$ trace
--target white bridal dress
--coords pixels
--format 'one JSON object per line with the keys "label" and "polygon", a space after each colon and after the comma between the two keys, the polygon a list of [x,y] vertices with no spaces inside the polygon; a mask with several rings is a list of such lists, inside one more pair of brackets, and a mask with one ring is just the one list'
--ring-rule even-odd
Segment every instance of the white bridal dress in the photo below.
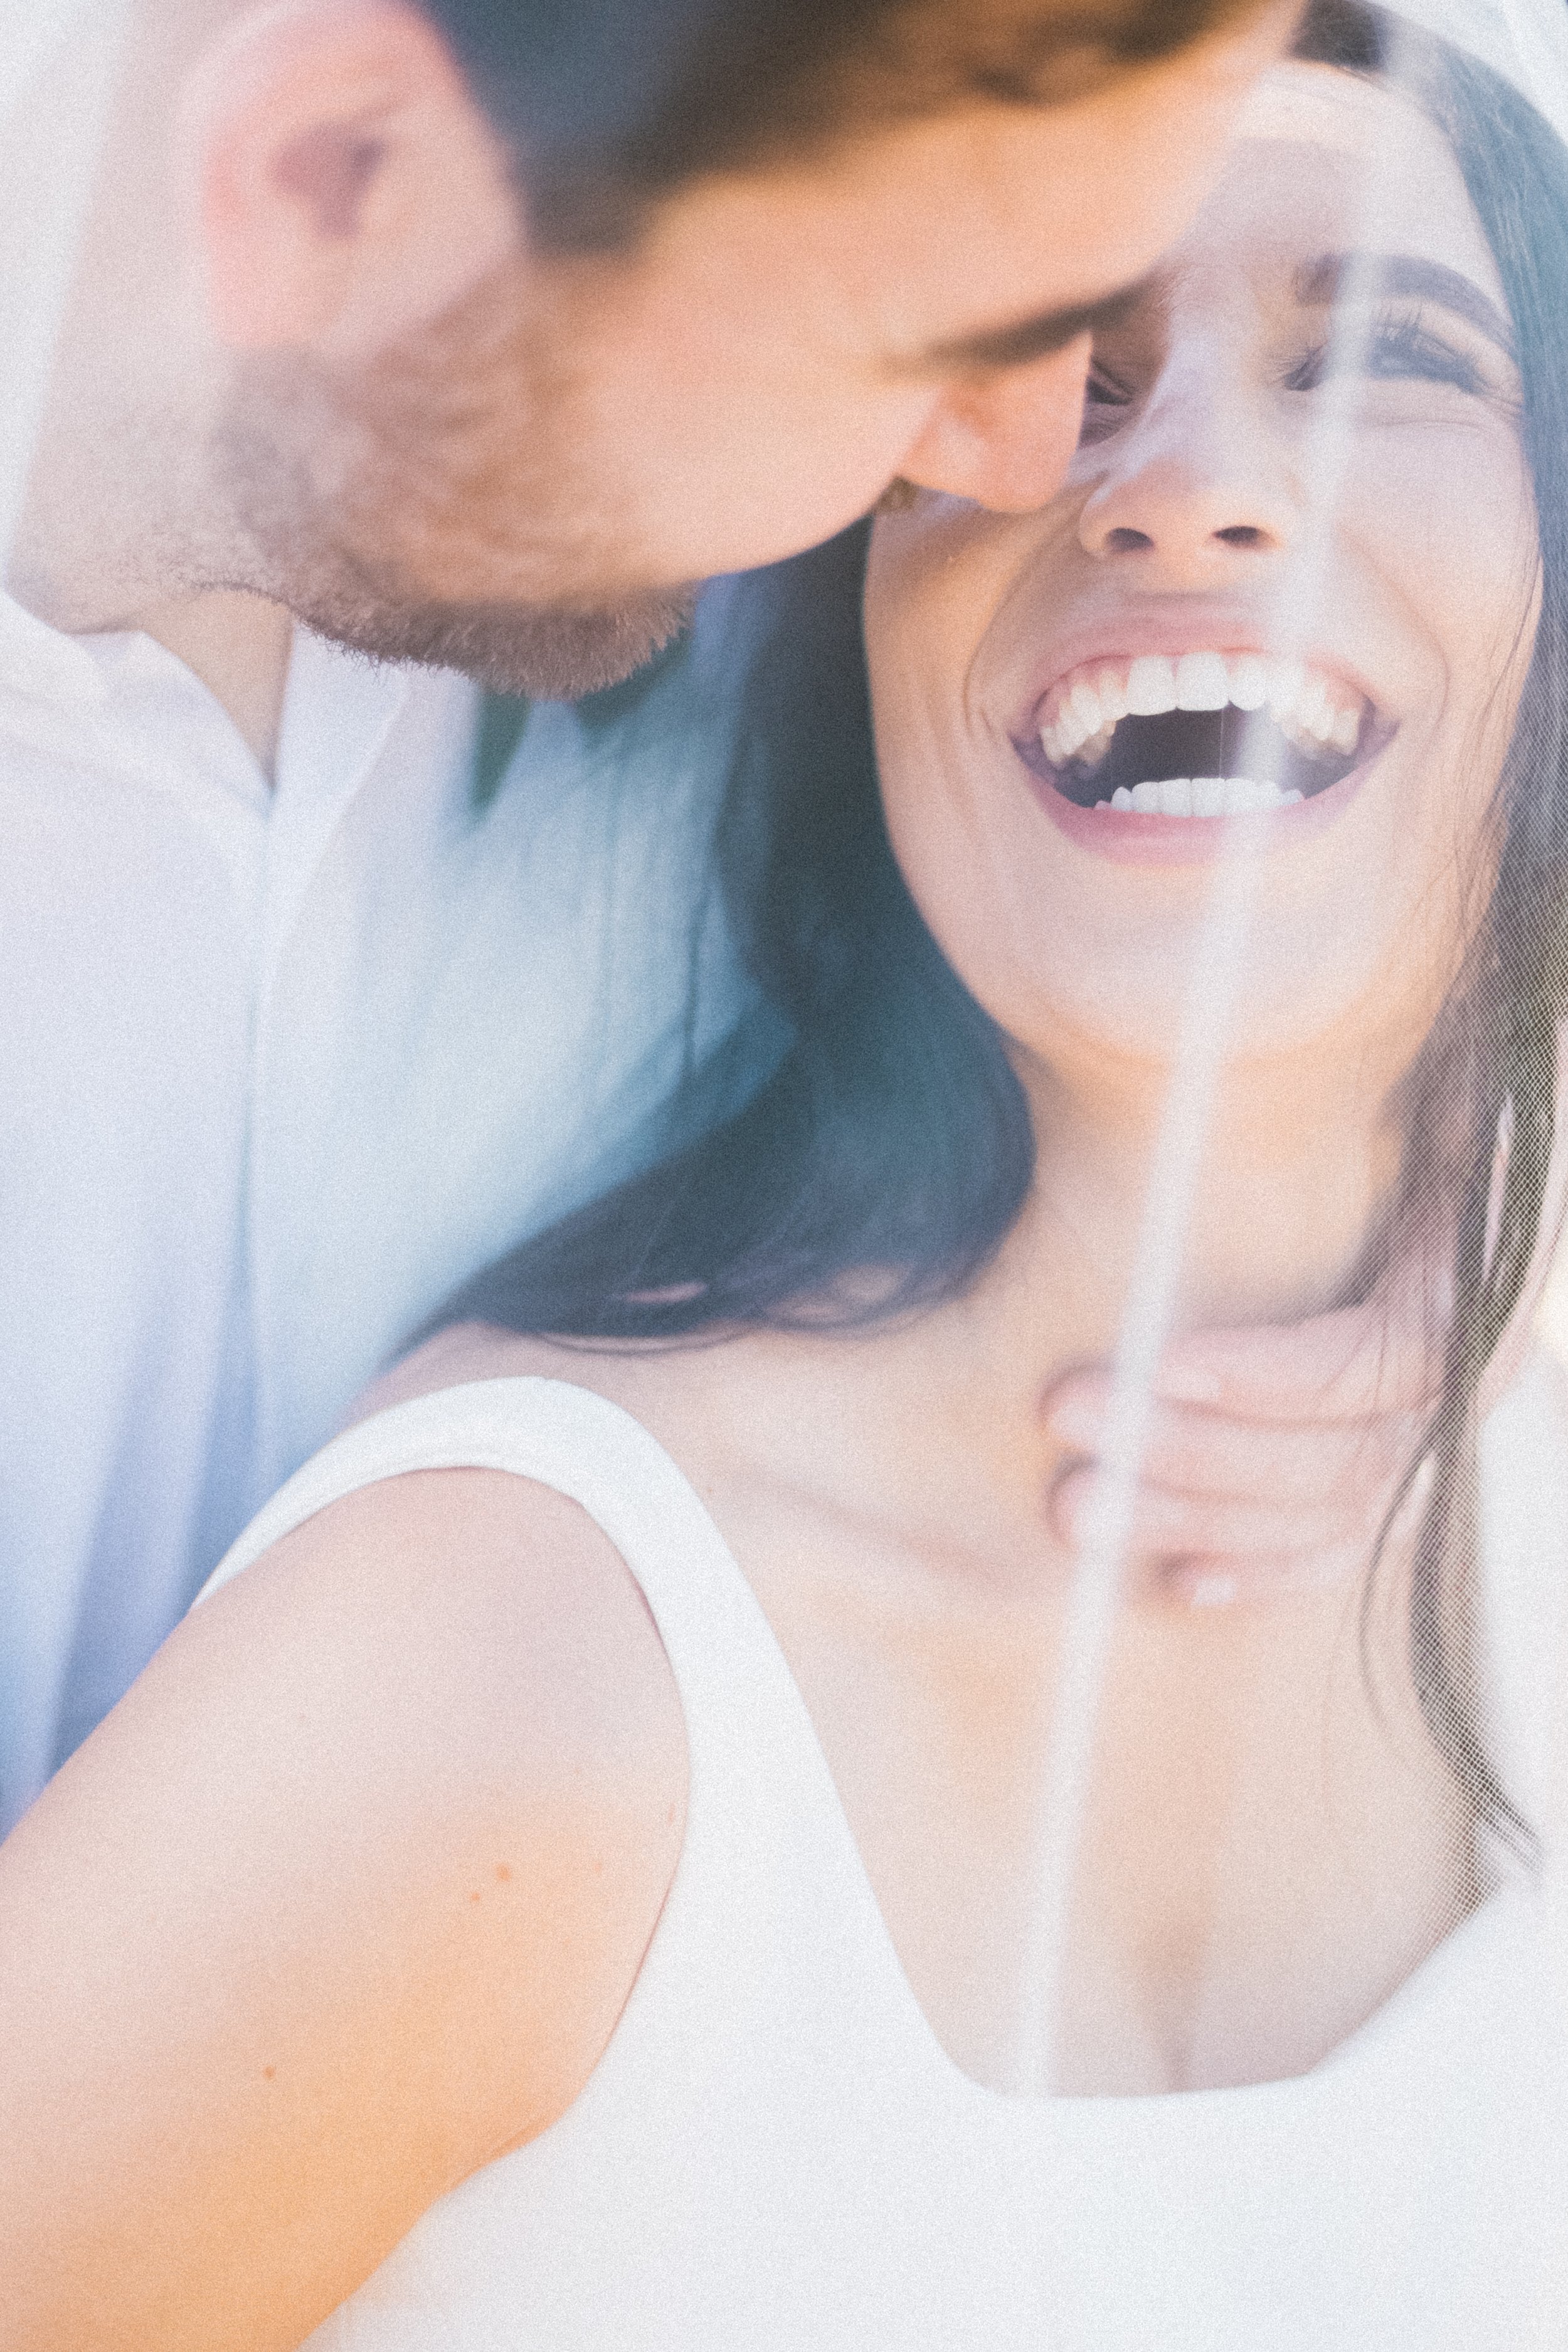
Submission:
{"label": "white bridal dress", "polygon": [[[311,2341],[311,2352],[1558,2352],[1568,2340],[1568,2021],[1551,1874],[1510,1873],[1369,2021],[1308,2075],[1252,2087],[1155,2096],[1018,2099],[978,2086],[942,2051],[915,2000],[883,1923],[802,1696],[748,1583],[691,1487],[655,1440],[622,1410],[575,1385],[519,1378],[466,1385],[395,1407],[341,1438],[281,1491],[207,1590],[313,1513],[362,1485],[423,1467],[484,1466],[534,1479],[579,1501],[618,1548],[647,1598],[679,1685],[689,1751],[689,1826],[671,1892],[626,2011],[587,2088],[559,2123],[443,2199]],[[1491,1696],[1510,1784],[1527,1809],[1549,1790],[1563,1601],[1568,1449],[1552,1376],[1535,1365],[1490,1422],[1483,1465]]]}

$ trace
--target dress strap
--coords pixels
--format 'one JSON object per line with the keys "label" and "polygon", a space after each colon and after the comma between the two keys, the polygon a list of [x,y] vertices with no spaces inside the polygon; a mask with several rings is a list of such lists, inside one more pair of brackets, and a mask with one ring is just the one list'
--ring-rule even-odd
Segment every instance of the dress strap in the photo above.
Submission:
{"label": "dress strap", "polygon": [[753,1863],[792,1819],[818,1848],[855,1850],[809,1713],[760,1604],[700,1499],[662,1446],[631,1414],[590,1390],[554,1380],[524,1375],[463,1384],[399,1403],[342,1433],[287,1482],[238,1539],[198,1595],[198,1605],[278,1541],[328,1506],[369,1485],[419,1470],[466,1468],[499,1470],[537,1482],[579,1503],[618,1550],[645,1596],[668,1657],[684,1713],[689,1760],[688,1848],[704,1848],[716,1869],[733,1875],[743,1850]]}
{"label": "dress strap", "polygon": [[529,1375],[461,1384],[400,1403],[353,1427],[328,1444],[283,1486],[233,1546],[196,1598],[204,1601],[270,1547],[330,1505],[371,1484],[420,1470],[484,1467],[535,1481],[579,1503],[620,1552],[649,1603],[689,1715],[709,1693],[732,1706],[735,1669],[744,1658],[751,1683],[784,1685],[795,1708],[803,1704],[762,1610],[712,1519],[684,1475],[653,1435],[626,1410],[584,1387]]}

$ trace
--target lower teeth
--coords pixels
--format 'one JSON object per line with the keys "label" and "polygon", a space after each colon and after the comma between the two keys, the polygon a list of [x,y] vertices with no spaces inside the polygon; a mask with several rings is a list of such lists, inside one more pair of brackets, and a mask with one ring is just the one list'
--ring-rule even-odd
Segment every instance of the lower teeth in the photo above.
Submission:
{"label": "lower teeth", "polygon": [[1305,795],[1299,790],[1283,790],[1273,782],[1241,777],[1225,778],[1170,779],[1119,788],[1110,799],[1096,803],[1098,810],[1184,817],[1220,817],[1268,813],[1301,803]]}

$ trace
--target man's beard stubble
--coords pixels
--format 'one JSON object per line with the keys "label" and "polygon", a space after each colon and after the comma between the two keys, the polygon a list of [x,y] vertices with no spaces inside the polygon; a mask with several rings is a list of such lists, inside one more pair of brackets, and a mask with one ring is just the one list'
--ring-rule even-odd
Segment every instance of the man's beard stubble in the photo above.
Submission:
{"label": "man's beard stubble", "polygon": [[299,353],[254,355],[243,364],[216,443],[216,478],[257,561],[259,575],[244,583],[281,602],[318,634],[377,659],[453,667],[494,691],[567,699],[626,678],[685,628],[695,603],[695,586],[621,586],[629,567],[592,469],[571,381],[546,363],[509,287],[491,281],[439,321],[351,380]]}
{"label": "man's beard stubble", "polygon": [[452,668],[493,692],[565,701],[616,684],[640,668],[686,628],[695,604],[696,591],[657,592],[598,612],[517,604],[396,604],[389,594],[345,594],[336,582],[328,594],[287,596],[290,610],[317,634],[378,660]]}

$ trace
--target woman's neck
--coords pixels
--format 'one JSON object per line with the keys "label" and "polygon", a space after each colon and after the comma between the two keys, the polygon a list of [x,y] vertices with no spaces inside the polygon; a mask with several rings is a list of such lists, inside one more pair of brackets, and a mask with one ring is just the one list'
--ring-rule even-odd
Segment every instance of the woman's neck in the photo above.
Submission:
{"label": "woman's neck", "polygon": [[[1024,1211],[980,1280],[935,1309],[849,1330],[755,1331],[729,1348],[616,1360],[616,1393],[723,1489],[736,1464],[750,1465],[733,1489],[763,1496],[755,1526],[731,1495],[728,1531],[744,1557],[763,1557],[775,1519],[806,1505],[856,1528],[856,1558],[868,1559],[879,1532],[899,1550],[969,1562],[1029,1593],[1055,1549],[1045,1502],[1068,1453],[1048,1429],[1047,1399],[1064,1370],[1113,1357],[1157,1156],[1161,1087],[1149,1069],[1072,1077],[1059,1068],[1021,1070],[1039,1135],[1037,1180]],[[1397,1176],[1398,1134],[1384,1108],[1392,1089],[1346,1080],[1354,1057],[1341,1055],[1337,1070],[1306,1066],[1300,1057],[1232,1074],[1213,1103],[1174,1292],[1178,1328],[1232,1319],[1291,1319],[1330,1305],[1352,1280]]]}
{"label": "woman's neck", "polygon": [[[932,1311],[854,1337],[759,1335],[763,1366],[794,1358],[801,1390],[788,1415],[747,1406],[744,1417],[767,1430],[769,1457],[783,1482],[858,1515],[922,1526],[938,1550],[946,1544],[1028,1574],[1047,1534],[1043,1501],[1066,1454],[1049,1432],[1045,1403],[1065,1370],[1113,1357],[1157,1159],[1159,1089],[1149,1082],[1075,1089],[1058,1074],[1024,1073],[1040,1138],[1037,1181],[1024,1211],[990,1266],[972,1288]],[[1214,1102],[1174,1289],[1174,1324],[1185,1329],[1221,1320],[1289,1320],[1321,1309],[1343,1293],[1378,1225],[1398,1171],[1398,1134],[1384,1109],[1389,1089],[1363,1098],[1340,1071],[1321,1077],[1294,1061],[1234,1075]],[[875,1353],[875,1377],[855,1377],[865,1349]]]}
{"label": "woman's neck", "polygon": [[[1292,1320],[1333,1304],[1354,1280],[1396,1182],[1401,1143],[1387,1073],[1370,1073],[1344,1055],[1290,1055],[1224,1072],[1206,1114],[1185,1217],[1179,1219],[1181,1260],[1172,1288],[1174,1323],[1183,1329],[1226,1322]],[[1060,1070],[1021,1069],[1038,1137],[1037,1178],[1030,1203],[1011,1241],[1002,1288],[1020,1303],[1027,1293],[1043,1333],[1055,1327],[1068,1356],[1109,1353],[1128,1303],[1128,1286],[1160,1188],[1183,1181],[1181,1142],[1171,1150],[1167,1115],[1180,1112],[1163,1074],[1144,1068],[1104,1069],[1081,1076]]]}

